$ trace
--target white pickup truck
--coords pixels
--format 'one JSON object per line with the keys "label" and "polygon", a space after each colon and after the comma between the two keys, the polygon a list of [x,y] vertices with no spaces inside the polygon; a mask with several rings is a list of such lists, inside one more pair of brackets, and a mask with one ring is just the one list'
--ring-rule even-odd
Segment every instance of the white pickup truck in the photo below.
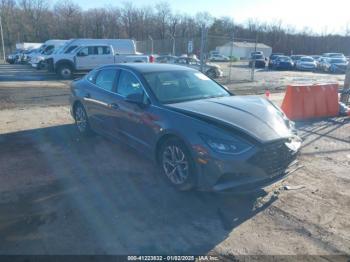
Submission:
{"label": "white pickup truck", "polygon": [[75,72],[80,72],[89,71],[99,66],[107,64],[111,64],[133,62],[150,62],[150,57],[145,55],[133,54],[120,54],[114,49],[112,45],[96,44],[91,44],[87,45],[79,46],[68,53],[61,53],[55,54],[51,56],[51,63],[50,68],[59,75],[62,79],[71,79]]}

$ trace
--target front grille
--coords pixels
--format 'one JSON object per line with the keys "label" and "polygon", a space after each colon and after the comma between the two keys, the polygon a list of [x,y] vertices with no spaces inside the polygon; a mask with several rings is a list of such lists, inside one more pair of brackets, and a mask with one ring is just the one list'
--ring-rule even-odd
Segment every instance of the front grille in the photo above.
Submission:
{"label": "front grille", "polygon": [[282,174],[286,169],[289,165],[292,162],[296,159],[297,153],[288,148],[285,144],[286,140],[282,140],[277,142],[271,143],[262,147],[260,151],[252,157],[249,161],[252,164],[264,170],[269,177],[273,177]]}

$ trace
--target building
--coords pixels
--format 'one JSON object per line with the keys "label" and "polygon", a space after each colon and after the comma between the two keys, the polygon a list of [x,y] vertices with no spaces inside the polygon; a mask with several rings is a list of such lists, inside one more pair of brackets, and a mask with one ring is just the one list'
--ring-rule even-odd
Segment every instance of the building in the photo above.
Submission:
{"label": "building", "polygon": [[272,47],[269,46],[262,43],[242,42],[233,42],[232,46],[232,42],[229,42],[224,45],[216,47],[216,51],[220,52],[218,53],[229,57],[231,56],[242,59],[249,59],[250,57],[251,52],[258,51],[262,51],[265,57],[266,56],[267,57],[271,55],[272,51]]}

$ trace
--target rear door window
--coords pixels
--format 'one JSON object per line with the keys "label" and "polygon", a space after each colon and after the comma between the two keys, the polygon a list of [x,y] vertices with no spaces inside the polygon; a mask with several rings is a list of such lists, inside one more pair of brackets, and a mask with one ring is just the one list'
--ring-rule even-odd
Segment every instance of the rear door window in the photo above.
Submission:
{"label": "rear door window", "polygon": [[114,90],[114,84],[117,76],[118,70],[114,69],[104,69],[100,70],[96,77],[95,81],[95,85],[102,89],[107,90],[105,91],[113,92]]}
{"label": "rear door window", "polygon": [[97,46],[95,47],[94,48],[94,54],[97,55],[107,55],[111,54],[111,52],[110,47],[106,46]]}

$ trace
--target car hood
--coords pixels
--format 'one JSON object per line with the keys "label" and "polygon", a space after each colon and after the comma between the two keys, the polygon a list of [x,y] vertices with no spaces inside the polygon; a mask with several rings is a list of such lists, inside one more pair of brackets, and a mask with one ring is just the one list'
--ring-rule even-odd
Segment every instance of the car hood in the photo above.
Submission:
{"label": "car hood", "polygon": [[203,65],[209,68],[216,68],[220,69],[220,66],[214,63],[208,62]]}
{"label": "car hood", "polygon": [[274,107],[270,102],[263,98],[252,96],[232,96],[228,97],[215,98],[191,101],[172,104],[167,105],[168,108],[182,113],[198,119],[203,120],[219,127],[222,126],[228,127],[250,136],[262,143],[289,137],[293,135],[291,130],[287,127],[286,120],[281,112]]}

